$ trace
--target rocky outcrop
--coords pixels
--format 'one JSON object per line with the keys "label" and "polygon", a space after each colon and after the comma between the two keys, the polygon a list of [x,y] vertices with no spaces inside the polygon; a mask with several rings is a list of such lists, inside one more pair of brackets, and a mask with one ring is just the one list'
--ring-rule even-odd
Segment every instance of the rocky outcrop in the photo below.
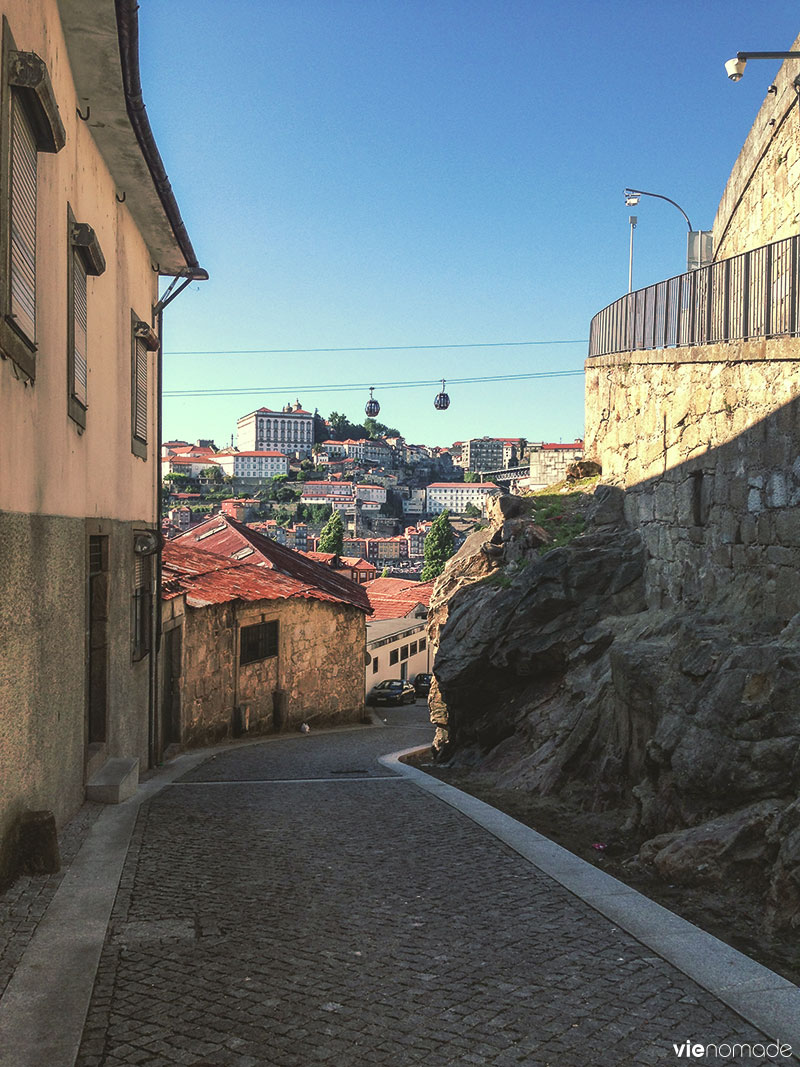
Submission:
{"label": "rocky outcrop", "polygon": [[549,794],[568,790],[589,809],[627,808],[628,830],[644,841],[638,863],[674,884],[714,884],[732,875],[761,884],[768,919],[776,929],[800,923],[800,717],[796,697],[800,675],[800,615],[787,626],[738,616],[646,610],[644,583],[646,553],[640,534],[622,523],[621,493],[603,485],[591,502],[588,531],[567,545],[541,554],[545,536],[522,501],[506,496],[495,501],[491,525],[468,541],[437,582],[431,602],[430,633],[436,651],[431,707],[439,759],[492,771],[498,786]]}

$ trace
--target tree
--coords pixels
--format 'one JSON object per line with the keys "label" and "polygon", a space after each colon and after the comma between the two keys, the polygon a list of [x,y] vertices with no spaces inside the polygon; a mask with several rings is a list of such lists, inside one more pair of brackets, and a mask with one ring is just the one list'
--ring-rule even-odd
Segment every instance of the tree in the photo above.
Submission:
{"label": "tree", "polygon": [[182,491],[190,485],[192,480],[187,474],[177,473],[169,473],[165,475],[163,481],[168,487],[177,492]]}
{"label": "tree", "polygon": [[469,483],[480,482],[480,476],[477,472],[469,471],[465,471],[464,476],[464,482]]}
{"label": "tree", "polygon": [[344,528],[340,511],[334,511],[330,518],[321,532],[317,548],[318,552],[330,552],[339,554],[343,551]]}
{"label": "tree", "polygon": [[397,437],[401,436],[396,428],[390,427],[371,418],[365,418],[363,422],[363,426],[371,439],[390,437]]}
{"label": "tree", "polygon": [[308,521],[315,525],[321,525],[327,522],[330,518],[332,514],[332,508],[330,504],[318,504],[309,506],[310,512]]}
{"label": "tree", "polygon": [[481,518],[481,513],[480,509],[476,507],[473,503],[468,503],[464,510],[464,515],[471,518]]}
{"label": "tree", "polygon": [[449,521],[449,513],[446,509],[434,520],[424,543],[424,565],[420,577],[422,582],[431,580],[441,575],[447,561],[453,554],[455,546],[453,531]]}
{"label": "tree", "polygon": [[201,477],[212,483],[222,483],[224,474],[220,466],[215,464],[206,468],[201,471]]}

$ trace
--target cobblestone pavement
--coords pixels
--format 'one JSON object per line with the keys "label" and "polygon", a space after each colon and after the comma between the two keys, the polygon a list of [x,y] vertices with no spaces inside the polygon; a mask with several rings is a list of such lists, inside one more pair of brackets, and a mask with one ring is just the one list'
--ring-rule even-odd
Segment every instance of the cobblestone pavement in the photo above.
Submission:
{"label": "cobblestone pavement", "polygon": [[[226,752],[196,769],[142,808],[122,878],[77,1059],[78,1067],[164,1067],[177,1064],[210,1067],[342,1067],[475,1065],[581,1067],[679,1063],[672,1042],[766,1041],[729,1009],[464,816],[375,762],[378,755],[428,740],[427,725],[299,736]],[[693,1062],[773,1063],[741,1058]],[[387,718],[400,724],[414,716],[400,712]]]}
{"label": "cobblestone pavement", "polygon": [[72,861],[84,842],[92,825],[105,806],[94,802],[86,802],[70,822],[61,829],[58,835],[61,869],[56,874],[21,876],[0,895],[0,997],[4,991],[67,871]]}

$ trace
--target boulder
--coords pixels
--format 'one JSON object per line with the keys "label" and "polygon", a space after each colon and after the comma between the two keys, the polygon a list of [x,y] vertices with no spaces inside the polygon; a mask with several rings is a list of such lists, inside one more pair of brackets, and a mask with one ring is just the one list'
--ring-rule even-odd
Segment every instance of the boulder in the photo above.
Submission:
{"label": "boulder", "polygon": [[786,803],[776,800],[764,800],[718,817],[695,827],[658,836],[642,844],[638,858],[644,867],[653,869],[663,879],[674,884],[692,885],[717,884],[733,878],[751,876],[758,879],[767,865],[774,859],[777,849],[771,838],[772,831]]}

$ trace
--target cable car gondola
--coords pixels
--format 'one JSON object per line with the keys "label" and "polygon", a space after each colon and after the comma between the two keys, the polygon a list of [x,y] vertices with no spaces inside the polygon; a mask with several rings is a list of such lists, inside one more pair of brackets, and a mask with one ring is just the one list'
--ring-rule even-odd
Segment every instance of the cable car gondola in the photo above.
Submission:
{"label": "cable car gondola", "polygon": [[374,387],[370,387],[370,399],[366,402],[365,411],[366,415],[370,418],[374,418],[380,413],[380,406],[377,400],[373,399],[373,393]]}
{"label": "cable car gondola", "polygon": [[450,403],[450,399],[448,395],[445,391],[445,380],[442,378],[442,391],[437,394],[434,400],[434,408],[441,411],[448,409]]}

